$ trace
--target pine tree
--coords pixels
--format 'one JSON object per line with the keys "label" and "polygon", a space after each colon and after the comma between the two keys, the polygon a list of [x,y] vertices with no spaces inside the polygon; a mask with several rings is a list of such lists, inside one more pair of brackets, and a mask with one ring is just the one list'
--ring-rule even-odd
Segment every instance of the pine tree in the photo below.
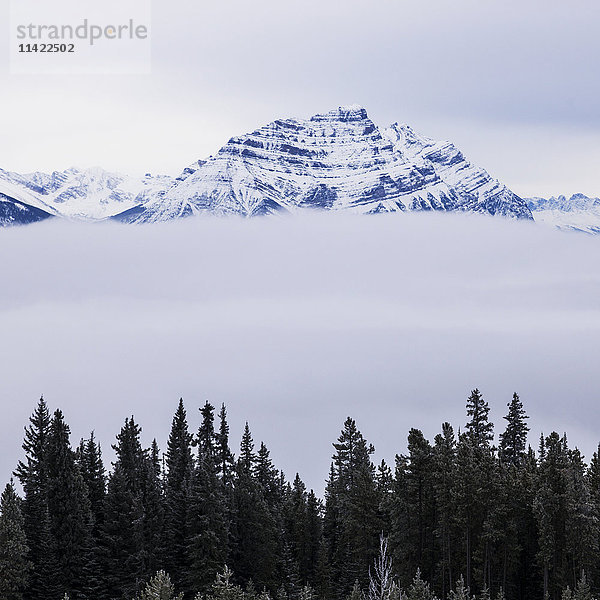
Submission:
{"label": "pine tree", "polygon": [[523,463],[525,456],[527,436],[529,429],[525,421],[528,417],[525,412],[523,405],[517,393],[514,393],[511,401],[508,405],[509,410],[508,414],[504,418],[507,422],[505,432],[500,435],[500,457],[504,463],[518,467]]}
{"label": "pine tree", "polygon": [[[240,454],[237,462],[233,498],[233,541],[232,558],[236,575],[245,584],[251,579],[259,586],[274,590],[276,586],[277,547],[278,543],[276,524],[264,495],[264,490],[255,477],[256,457],[254,450],[254,445],[248,424],[246,423],[240,446]],[[255,557],[261,557],[259,562]]]}
{"label": "pine tree", "polygon": [[231,580],[233,575],[232,571],[225,565],[223,572],[218,574],[216,580],[212,586],[211,591],[208,597],[208,600],[244,600],[244,594],[241,588],[233,584]]}
{"label": "pine tree", "polygon": [[91,432],[90,438],[86,440],[81,440],[77,455],[77,461],[85,484],[87,489],[90,508],[94,522],[93,531],[95,539],[99,537],[99,531],[102,526],[104,519],[104,506],[106,491],[106,473],[102,458],[102,451],[100,446],[96,441],[94,432]]}
{"label": "pine tree", "polygon": [[47,499],[47,447],[50,428],[50,414],[43,396],[39,401],[25,429],[23,448],[26,458],[18,463],[15,473],[23,487],[25,497],[22,508],[25,531],[29,548],[28,558],[31,563],[32,568],[25,595],[25,599],[46,600],[54,600],[50,570],[54,568],[54,550],[50,542]]}
{"label": "pine tree", "polygon": [[165,544],[169,551],[165,555],[165,568],[169,573],[176,587],[182,588],[189,566],[187,549],[188,537],[188,515],[190,511],[190,505],[191,481],[194,468],[191,446],[192,436],[189,432],[186,412],[181,398],[173,419],[171,429],[167,444],[166,459],[165,500]]}
{"label": "pine tree", "polygon": [[450,591],[449,596],[448,595],[449,600],[473,600],[470,594],[468,586],[466,586],[464,580],[461,575],[456,585],[455,589]]}
{"label": "pine tree", "polygon": [[452,426],[448,422],[442,424],[442,433],[436,436],[433,450],[432,471],[433,488],[437,513],[436,526],[434,532],[436,541],[438,561],[437,567],[439,587],[443,599],[445,598],[449,590],[453,589],[455,560],[454,538],[456,526],[453,500],[455,493],[454,487],[456,479],[456,442]]}
{"label": "pine tree", "polygon": [[381,528],[379,509],[380,502],[375,476],[375,469],[369,457],[374,451],[373,446],[367,442],[358,429],[354,420],[349,417],[345,422],[343,430],[337,442],[333,444],[336,452],[333,458],[334,464],[326,492],[326,499],[324,533],[328,547],[332,581],[337,583],[337,596],[342,599],[349,594],[356,578],[366,586],[368,569],[378,550],[378,538]]}
{"label": "pine tree", "polygon": [[568,452],[568,463],[566,489],[566,548],[575,578],[585,583],[585,573],[589,573],[597,563],[598,557],[598,541],[600,533],[598,520],[591,491],[586,476],[586,467],[578,448]]}
{"label": "pine tree", "polygon": [[420,569],[418,569],[412,583],[408,590],[407,596],[407,600],[435,600],[435,596],[432,592],[428,583],[422,579]]}
{"label": "pine tree", "polygon": [[155,576],[151,578],[139,596],[139,600],[183,600],[183,593],[176,596],[175,593],[175,586],[173,585],[169,576],[165,571],[161,570]]}
{"label": "pine tree", "polygon": [[406,482],[407,504],[409,515],[408,543],[412,548],[414,570],[419,569],[425,572],[427,578],[431,579],[434,571],[433,545],[434,547],[433,535],[435,523],[434,489],[432,475],[433,452],[430,445],[420,430],[411,429],[408,436],[409,466],[406,476]]}
{"label": "pine tree", "polygon": [[107,570],[110,574],[110,597],[133,597],[139,590],[142,583],[161,568],[163,550],[160,544],[163,520],[159,462],[157,445],[153,443],[153,451],[149,453],[142,448],[140,440],[141,429],[132,417],[127,419],[117,438],[117,442],[113,447],[117,458],[108,482],[103,538],[107,551]]}
{"label": "pine tree", "polygon": [[[597,451],[593,453],[587,474],[587,480],[592,506],[593,514],[596,520],[596,523],[600,523],[600,444]],[[597,537],[593,546],[599,550],[591,555],[595,560],[589,572],[591,581],[595,583],[594,591],[597,596],[600,592],[600,531],[597,530]]]}
{"label": "pine tree", "polygon": [[474,447],[487,447],[493,439],[493,423],[489,422],[489,405],[483,398],[480,391],[476,388],[471,393],[467,401],[467,415],[471,418],[466,426],[467,434]]}
{"label": "pine tree", "polygon": [[[56,410],[51,421],[47,447],[48,473],[47,496],[50,532],[58,568],[52,577],[63,594],[67,593],[74,600],[87,597],[90,591],[90,583],[97,584],[96,573],[89,573],[93,558],[93,544],[91,536],[91,525],[92,521],[87,491],[84,481],[75,459],[75,454],[70,446],[69,437],[70,431],[60,410]],[[89,580],[93,575],[93,583]]]}
{"label": "pine tree", "polygon": [[189,566],[186,590],[193,591],[206,592],[214,581],[216,576],[223,568],[228,555],[228,531],[229,507],[223,482],[219,477],[221,464],[219,459],[216,435],[214,428],[214,407],[207,401],[201,410],[202,420],[196,439],[197,453],[196,466],[192,475],[189,507],[187,519],[188,527],[187,553]]}
{"label": "pine tree", "polygon": [[461,565],[461,571],[465,576],[467,589],[483,589],[494,578],[492,562],[494,533],[491,522],[491,516],[496,508],[494,492],[495,460],[490,443],[493,439],[493,425],[488,418],[490,409],[478,389],[474,389],[467,400],[466,411],[470,418],[466,426],[466,432],[460,435],[457,447],[456,468],[456,479],[454,487],[454,504],[457,525],[462,532],[462,554],[464,558]]}
{"label": "pine tree", "polygon": [[106,595],[105,550],[103,544],[102,534],[104,523],[104,519],[106,488],[106,474],[102,458],[101,446],[96,442],[94,432],[92,432],[88,440],[82,440],[76,453],[76,460],[86,488],[89,505],[91,522],[90,521],[91,546],[89,556],[87,560],[87,587],[94,600],[104,600]]}
{"label": "pine tree", "polygon": [[538,531],[538,559],[543,569],[543,592],[544,598],[556,599],[567,583],[566,574],[567,569],[565,552],[566,542],[567,467],[568,459],[565,446],[566,440],[561,439],[557,433],[553,432],[544,441],[544,454],[539,466],[534,504],[534,513],[537,521]]}
{"label": "pine tree", "polygon": [[219,415],[219,430],[215,435],[215,449],[217,456],[217,462],[219,466],[218,472],[221,480],[223,482],[225,489],[230,489],[233,481],[234,473],[234,459],[229,446],[229,426],[227,420],[227,413],[225,405],[223,403]]}
{"label": "pine tree", "polygon": [[286,531],[285,536],[289,542],[290,552],[297,567],[299,580],[305,585],[313,586],[317,585],[317,575],[320,541],[322,533],[322,527],[319,502],[312,490],[308,493],[304,484],[297,473],[289,492],[284,509],[284,523]]}
{"label": "pine tree", "polygon": [[21,511],[21,501],[16,492],[12,480],[6,487],[0,499],[0,597],[4,600],[22,600],[24,591],[27,583],[31,566],[27,558],[29,550],[24,527],[24,521]]}

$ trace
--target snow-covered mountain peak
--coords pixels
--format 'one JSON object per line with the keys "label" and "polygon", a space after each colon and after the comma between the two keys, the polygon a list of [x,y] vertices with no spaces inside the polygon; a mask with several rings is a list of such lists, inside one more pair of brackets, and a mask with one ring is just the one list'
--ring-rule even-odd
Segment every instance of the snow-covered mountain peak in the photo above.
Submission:
{"label": "snow-covered mountain peak", "polygon": [[250,133],[234,137],[213,156],[188,168],[165,193],[119,216],[128,222],[153,222],[197,214],[233,214],[253,216],[279,212],[295,212],[302,209],[341,210],[364,213],[416,210],[467,211],[531,219],[531,213],[523,201],[482,169],[469,163],[452,144],[432,140],[418,134],[409,126],[396,124],[387,130],[378,128],[361,105],[349,105],[315,115],[308,119],[278,119]]}
{"label": "snow-covered mountain peak", "polygon": [[8,193],[15,189],[22,194],[16,200],[32,197],[30,204],[48,212],[75,219],[97,220],[112,217],[128,222],[156,222],[200,214],[253,216],[310,209],[367,213],[414,211],[464,211],[531,219],[531,213],[524,201],[481,168],[469,162],[455,146],[448,142],[439,142],[419,134],[409,125],[396,123],[387,129],[381,128],[370,119],[364,107],[353,103],[304,119],[278,119],[249,133],[232,137],[218,152],[204,160],[195,161],[174,178],[147,175],[141,178],[112,173],[98,167],[22,175],[0,171],[0,179]]}
{"label": "snow-covered mountain peak", "polygon": [[107,218],[148,200],[172,185],[172,178],[146,176],[137,178],[107,171],[99,167],[82,169],[74,167],[61,171],[54,171],[50,174],[38,172],[23,175],[0,170],[0,191],[12,191],[11,197],[56,215],[63,216],[72,219],[95,220]]}
{"label": "snow-covered mountain peak", "polygon": [[600,234],[600,198],[589,197],[579,192],[570,196],[561,195],[548,198],[536,197],[527,199],[528,205],[534,214],[536,221],[564,230],[571,230],[596,234]]}

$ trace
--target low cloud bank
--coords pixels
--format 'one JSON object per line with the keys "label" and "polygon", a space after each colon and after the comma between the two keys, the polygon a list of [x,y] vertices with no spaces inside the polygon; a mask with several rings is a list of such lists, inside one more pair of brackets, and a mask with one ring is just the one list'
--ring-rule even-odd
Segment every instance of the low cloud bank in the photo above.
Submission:
{"label": "low cloud bank", "polygon": [[163,449],[178,398],[183,396],[193,430],[200,423],[197,408],[207,400],[218,406],[225,401],[230,415],[232,447],[237,450],[243,422],[248,419],[256,442],[265,440],[277,465],[291,477],[297,472],[321,493],[334,441],[347,414],[356,418],[360,429],[377,448],[377,459],[392,460],[395,452],[404,451],[409,427],[420,427],[431,438],[446,419],[457,427],[465,424],[464,403],[471,388],[480,387],[491,406],[497,434],[502,430],[506,405],[513,391],[519,392],[531,417],[530,443],[536,448],[540,432],[566,431],[588,457],[600,441],[600,418],[598,414],[600,315],[600,239],[549,231],[531,224],[462,215],[392,215],[373,218],[325,215],[311,218],[254,220],[193,220],[156,226],[82,225],[55,222],[1,231],[0,306],[3,357],[0,363],[0,396],[3,412],[0,460],[0,478],[7,480],[20,454],[22,428],[42,392],[52,408],[61,406],[72,429],[74,444],[94,427],[109,462],[111,444],[126,415],[136,414],[148,443],[155,435]]}

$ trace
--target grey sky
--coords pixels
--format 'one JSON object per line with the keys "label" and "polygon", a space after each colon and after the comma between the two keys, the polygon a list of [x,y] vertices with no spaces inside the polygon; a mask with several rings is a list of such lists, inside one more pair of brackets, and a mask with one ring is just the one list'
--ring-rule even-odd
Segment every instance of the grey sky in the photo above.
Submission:
{"label": "grey sky", "polygon": [[432,439],[446,419],[463,427],[465,399],[473,387],[479,387],[491,405],[497,432],[502,430],[506,404],[515,390],[519,392],[532,419],[531,443],[536,448],[540,431],[566,431],[588,458],[600,440],[598,344],[600,337],[600,246],[596,238],[556,232],[530,223],[505,222],[482,217],[414,214],[368,218],[326,214],[313,218],[257,220],[191,220],[155,226],[81,225],[55,222],[1,231],[0,250],[2,359],[0,363],[0,399],[3,409],[0,441],[0,482],[7,479],[19,456],[23,426],[42,392],[52,408],[62,407],[76,441],[93,427],[107,452],[125,417],[134,413],[143,426],[146,444],[155,435],[163,449],[178,398],[185,398],[193,429],[199,424],[198,407],[206,400],[229,407],[233,448],[237,449],[244,420],[249,419],[256,441],[265,440],[276,462],[291,476],[296,472],[321,492],[334,442],[346,416],[351,415],[382,457],[392,461],[394,453],[405,450],[408,428],[419,427]]}
{"label": "grey sky", "polygon": [[[306,116],[352,102],[363,104],[379,125],[402,120],[428,136],[454,141],[470,157],[523,196],[580,192],[600,196],[597,166],[600,161],[600,112],[596,109],[600,88],[598,73],[600,4],[594,0],[496,0],[360,1],[317,0],[196,2],[176,0],[153,5],[153,74],[148,76],[98,76],[56,77],[8,75],[6,30],[0,33],[0,83],[2,102],[0,114],[0,167],[22,171],[62,169],[72,165],[100,165],[115,170],[176,173],[194,160],[213,153],[229,138],[282,116]],[[0,18],[8,15],[8,0],[0,0]]]}

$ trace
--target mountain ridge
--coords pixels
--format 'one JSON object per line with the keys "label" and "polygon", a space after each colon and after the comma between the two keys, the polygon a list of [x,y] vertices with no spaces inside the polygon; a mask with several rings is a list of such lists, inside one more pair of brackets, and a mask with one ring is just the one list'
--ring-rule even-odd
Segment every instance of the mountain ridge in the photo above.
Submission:
{"label": "mountain ridge", "polygon": [[[421,135],[408,124],[397,122],[382,128],[371,120],[364,106],[352,104],[314,115],[307,119],[285,118],[277,119],[249,133],[231,137],[214,155],[194,161],[175,177],[146,175],[138,178],[97,168],[56,171],[50,174],[36,172],[23,175],[0,169],[0,191],[6,208],[12,202],[10,219],[4,219],[3,224],[19,223],[19,214],[25,214],[23,206],[29,206],[50,216],[89,221],[112,219],[128,223],[152,223],[205,214],[222,216],[235,215],[247,217],[312,210],[343,211],[361,214],[420,211],[468,212],[531,220],[534,212],[541,222],[556,222],[558,227],[594,231],[595,224],[585,227],[569,227],[563,213],[575,214],[575,210],[568,210],[566,201],[520,197],[482,168],[470,162],[454,144]],[[595,208],[593,203],[581,200],[577,210],[581,213]]]}

